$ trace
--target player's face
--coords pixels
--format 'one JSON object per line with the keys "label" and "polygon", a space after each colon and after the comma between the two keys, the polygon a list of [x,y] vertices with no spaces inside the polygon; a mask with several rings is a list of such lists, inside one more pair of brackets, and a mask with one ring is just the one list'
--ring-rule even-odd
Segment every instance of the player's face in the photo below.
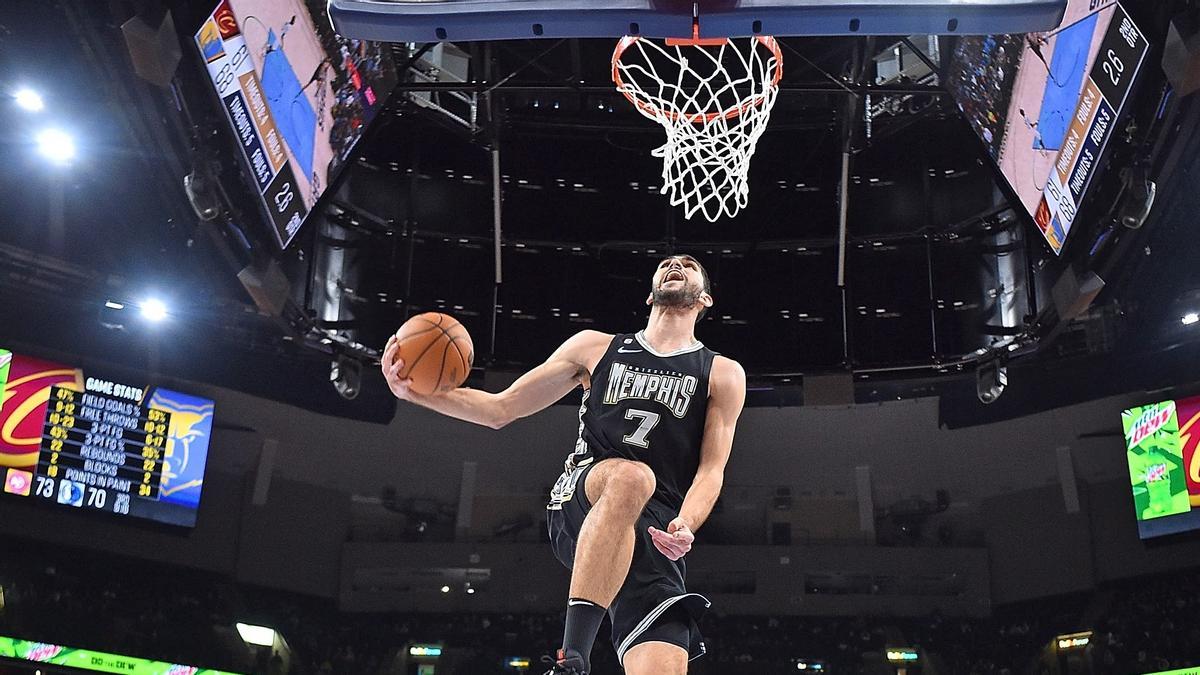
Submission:
{"label": "player's face", "polygon": [[689,308],[699,305],[706,307],[712,305],[712,299],[704,290],[704,278],[699,266],[695,261],[684,257],[675,256],[663,260],[656,269],[652,281],[652,290],[646,304],[675,308]]}

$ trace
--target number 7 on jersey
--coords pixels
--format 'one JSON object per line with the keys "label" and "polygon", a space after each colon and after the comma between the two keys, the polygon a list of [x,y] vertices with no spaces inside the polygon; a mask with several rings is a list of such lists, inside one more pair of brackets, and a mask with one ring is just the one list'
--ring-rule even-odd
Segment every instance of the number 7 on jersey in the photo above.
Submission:
{"label": "number 7 on jersey", "polygon": [[657,413],[632,408],[625,411],[625,420],[641,419],[641,420],[636,430],[631,434],[624,436],[622,440],[626,443],[647,449],[649,444],[647,437],[649,433],[658,423],[661,416]]}

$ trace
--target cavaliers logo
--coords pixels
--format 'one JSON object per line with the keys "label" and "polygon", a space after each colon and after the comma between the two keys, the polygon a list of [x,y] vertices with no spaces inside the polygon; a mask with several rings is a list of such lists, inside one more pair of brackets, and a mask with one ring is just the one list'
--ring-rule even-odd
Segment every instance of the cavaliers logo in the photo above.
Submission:
{"label": "cavaliers logo", "polygon": [[240,30],[235,17],[229,5],[227,0],[223,0],[213,14],[214,18],[222,39],[227,40],[238,35]]}
{"label": "cavaliers logo", "polygon": [[1045,197],[1043,196],[1040,201],[1035,213],[1035,221],[1039,228],[1044,232],[1048,230],[1050,225],[1051,217],[1049,206]]}
{"label": "cavaliers logo", "polygon": [[79,370],[51,362],[42,361],[19,355],[13,355],[8,367],[8,377],[0,397],[0,466],[20,468],[28,468],[36,465],[51,388],[56,385],[83,391],[82,374]]}
{"label": "cavaliers logo", "polygon": [[1200,507],[1200,399],[1194,398],[1177,402],[1177,411],[1180,428],[1179,432],[1184,459],[1187,470],[1186,475],[1190,502],[1193,507]]}

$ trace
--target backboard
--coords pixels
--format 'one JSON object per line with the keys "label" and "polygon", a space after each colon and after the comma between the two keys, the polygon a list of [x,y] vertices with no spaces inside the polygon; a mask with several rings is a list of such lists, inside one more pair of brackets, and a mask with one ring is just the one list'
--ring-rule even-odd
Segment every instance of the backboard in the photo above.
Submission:
{"label": "backboard", "polygon": [[698,18],[702,37],[857,35],[965,34],[1023,33],[1054,29],[1062,18],[1067,0],[712,0],[695,3],[675,0],[329,0],[329,13],[335,30],[344,37],[393,42],[418,42],[561,38],[617,37],[628,35],[658,38],[691,37],[694,17]]}

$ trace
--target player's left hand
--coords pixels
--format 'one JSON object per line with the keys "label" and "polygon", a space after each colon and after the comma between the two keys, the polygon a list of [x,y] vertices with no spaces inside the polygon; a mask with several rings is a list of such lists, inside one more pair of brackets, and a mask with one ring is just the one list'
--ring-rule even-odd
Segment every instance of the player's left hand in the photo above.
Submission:
{"label": "player's left hand", "polygon": [[681,558],[691,550],[694,539],[694,535],[683,519],[677,517],[669,523],[665,532],[653,527],[647,528],[657,549],[670,560],[675,561]]}

